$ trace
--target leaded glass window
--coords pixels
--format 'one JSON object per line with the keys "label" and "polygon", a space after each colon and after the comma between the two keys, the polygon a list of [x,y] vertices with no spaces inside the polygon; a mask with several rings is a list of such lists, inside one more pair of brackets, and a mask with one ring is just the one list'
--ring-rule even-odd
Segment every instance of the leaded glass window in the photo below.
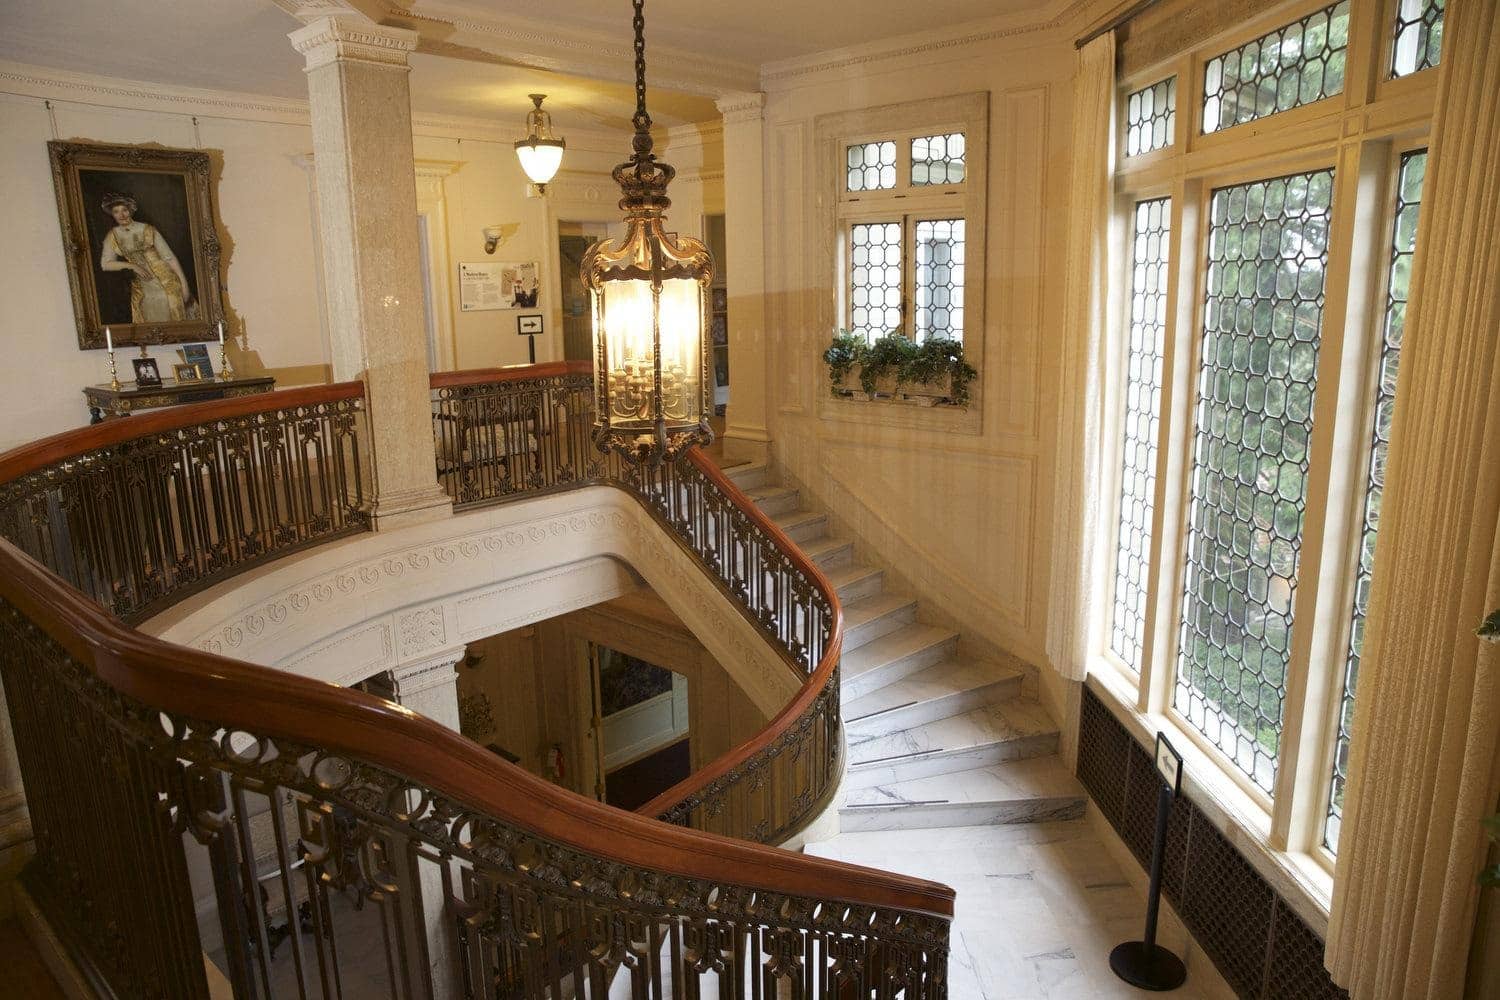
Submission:
{"label": "leaded glass window", "polygon": [[1207,134],[1343,93],[1349,26],[1349,0],[1341,1],[1211,59],[1204,66],[1203,133]]}
{"label": "leaded glass window", "polygon": [[963,333],[965,249],[965,221],[961,219],[917,220],[915,227],[916,270],[915,277],[915,341],[919,343],[931,337],[940,337],[961,340]]}
{"label": "leaded glass window", "polygon": [[896,188],[896,145],[894,141],[874,141],[847,146],[846,152],[847,188],[850,192]]}
{"label": "leaded glass window", "polygon": [[893,330],[901,330],[902,262],[902,226],[899,222],[856,223],[850,227],[850,275],[851,279],[849,319],[851,332],[873,339]]}
{"label": "leaded glass window", "polygon": [[1143,648],[1163,370],[1163,341],[1165,329],[1171,202],[1170,198],[1138,202],[1134,209],[1131,260],[1129,339],[1126,361],[1124,429],[1110,647],[1127,664],[1139,672]]}
{"label": "leaded glass window", "polygon": [[1307,487],[1309,448],[1323,310],[1333,172],[1326,170],[1215,189],[1210,206],[1204,325],[1200,366],[1186,560],[1186,580],[1174,698],[1174,708],[1265,792],[1272,791],[1279,750]]}
{"label": "leaded glass window", "polygon": [[913,138],[911,142],[911,185],[916,186],[954,184],[964,182],[966,169],[965,158],[965,137],[963,133],[947,134]]}
{"label": "leaded glass window", "polygon": [[1176,75],[1129,94],[1126,100],[1126,156],[1135,156],[1170,146],[1174,142],[1177,80]]}
{"label": "leaded glass window", "polygon": [[1386,468],[1407,299],[1409,294],[1418,219],[1427,155],[1425,149],[1403,155],[1399,168],[1385,311],[1384,315],[1370,453],[1352,611],[1352,621],[1338,721],[1329,807],[1323,841],[1330,851],[1337,848],[1344,797],[1356,685],[1363,643]]}
{"label": "leaded glass window", "polygon": [[1399,77],[1437,66],[1440,58],[1445,0],[1398,0],[1392,43],[1392,76]]}

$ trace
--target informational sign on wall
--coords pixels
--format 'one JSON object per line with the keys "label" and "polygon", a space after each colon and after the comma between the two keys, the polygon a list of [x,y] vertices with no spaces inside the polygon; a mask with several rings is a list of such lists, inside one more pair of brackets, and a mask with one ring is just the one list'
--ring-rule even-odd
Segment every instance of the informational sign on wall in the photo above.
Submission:
{"label": "informational sign on wall", "polygon": [[502,309],[511,308],[502,278],[503,263],[488,262],[459,262],[459,288],[460,310],[464,312]]}
{"label": "informational sign on wall", "polygon": [[540,307],[538,268],[537,262],[486,262],[463,262],[459,264],[460,310],[464,312],[523,308],[534,309]]}

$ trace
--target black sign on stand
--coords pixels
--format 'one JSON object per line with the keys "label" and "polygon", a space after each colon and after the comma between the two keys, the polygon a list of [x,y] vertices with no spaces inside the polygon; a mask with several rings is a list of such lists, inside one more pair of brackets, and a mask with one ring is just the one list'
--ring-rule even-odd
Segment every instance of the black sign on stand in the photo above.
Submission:
{"label": "black sign on stand", "polygon": [[1185,983],[1186,971],[1183,962],[1166,948],[1157,945],[1156,937],[1161,888],[1161,880],[1169,818],[1173,801],[1180,792],[1182,759],[1160,731],[1156,740],[1155,763],[1160,779],[1156,830],[1151,864],[1144,940],[1121,943],[1110,954],[1110,967],[1119,978],[1132,985],[1148,991],[1167,991],[1175,989]]}
{"label": "black sign on stand", "polygon": [[517,335],[528,337],[529,361],[532,365],[536,363],[535,346],[535,336],[543,334],[543,316],[538,314],[517,315]]}

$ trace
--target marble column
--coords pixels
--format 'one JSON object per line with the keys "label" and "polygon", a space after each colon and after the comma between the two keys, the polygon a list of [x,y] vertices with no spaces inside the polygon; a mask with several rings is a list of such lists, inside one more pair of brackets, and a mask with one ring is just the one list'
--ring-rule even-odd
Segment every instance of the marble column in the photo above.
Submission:
{"label": "marble column", "polygon": [[724,180],[727,290],[730,311],[729,350],[730,393],[726,413],[724,452],[726,460],[759,463],[769,460],[766,305],[765,292],[764,173],[764,93],[733,94],[716,102],[723,116]]}
{"label": "marble column", "polygon": [[288,37],[305,58],[312,122],[319,222],[334,378],[364,380],[370,428],[372,511],[378,530],[433,519],[451,513],[451,502],[436,481],[416,211],[416,187],[407,59],[416,45],[417,33],[345,16],[316,19]]}
{"label": "marble column", "polygon": [[[464,660],[465,648],[461,646],[390,670],[391,698],[402,706],[456,731],[459,727],[457,665]],[[462,993],[458,952],[453,923],[449,916],[441,865],[431,861],[418,861],[416,882],[422,905],[422,922],[425,926],[433,999],[440,1000],[458,997]],[[455,884],[461,879],[455,866],[448,874]]]}

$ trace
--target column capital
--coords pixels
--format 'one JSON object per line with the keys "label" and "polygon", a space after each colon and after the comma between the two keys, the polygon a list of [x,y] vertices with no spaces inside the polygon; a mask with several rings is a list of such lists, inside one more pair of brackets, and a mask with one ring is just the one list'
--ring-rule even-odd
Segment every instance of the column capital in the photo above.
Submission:
{"label": "column capital", "polygon": [[722,115],[726,125],[762,120],[766,95],[761,91],[731,93],[717,99],[715,103]]}
{"label": "column capital", "polygon": [[337,16],[318,18],[288,35],[294,48],[305,56],[308,71],[337,62],[356,62],[409,69],[408,56],[417,47],[418,33],[412,30],[375,24],[360,18]]}
{"label": "column capital", "polygon": [[459,646],[394,667],[390,671],[396,701],[403,704],[414,696],[435,688],[455,685],[458,664],[464,660],[466,653],[466,646]]}

